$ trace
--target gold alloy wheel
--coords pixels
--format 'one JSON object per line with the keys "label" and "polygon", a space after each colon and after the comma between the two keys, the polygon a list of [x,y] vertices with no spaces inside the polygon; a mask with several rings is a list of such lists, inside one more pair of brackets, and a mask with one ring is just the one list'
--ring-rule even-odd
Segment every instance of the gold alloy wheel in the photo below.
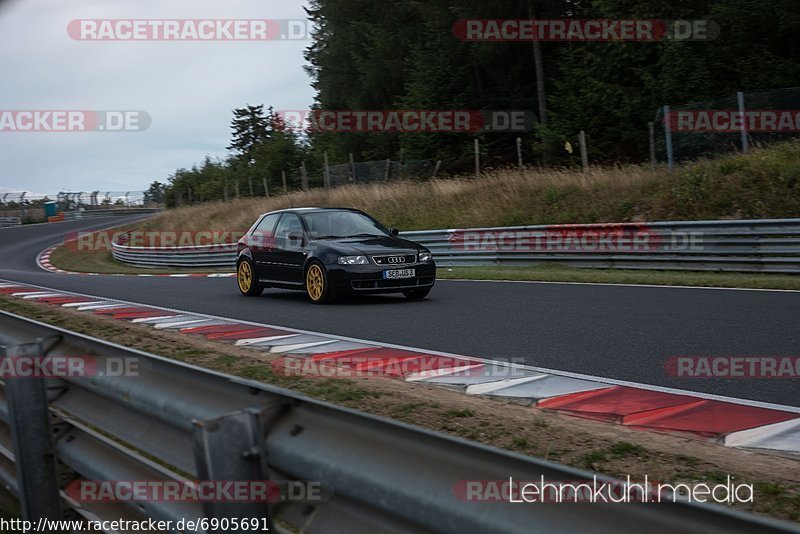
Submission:
{"label": "gold alloy wheel", "polygon": [[309,267],[306,277],[306,286],[309,297],[314,301],[317,301],[321,299],[324,291],[324,276],[322,270],[319,265],[314,264]]}
{"label": "gold alloy wheel", "polygon": [[247,261],[243,261],[239,264],[238,273],[238,282],[241,292],[246,293],[249,291],[252,285],[252,269]]}

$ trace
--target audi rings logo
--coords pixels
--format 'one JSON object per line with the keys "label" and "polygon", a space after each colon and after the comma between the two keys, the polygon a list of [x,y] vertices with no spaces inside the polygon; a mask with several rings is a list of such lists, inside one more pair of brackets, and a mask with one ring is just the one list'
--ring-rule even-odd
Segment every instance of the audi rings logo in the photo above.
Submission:
{"label": "audi rings logo", "polygon": [[401,256],[391,256],[387,258],[388,263],[393,264],[398,264],[405,263],[405,257]]}

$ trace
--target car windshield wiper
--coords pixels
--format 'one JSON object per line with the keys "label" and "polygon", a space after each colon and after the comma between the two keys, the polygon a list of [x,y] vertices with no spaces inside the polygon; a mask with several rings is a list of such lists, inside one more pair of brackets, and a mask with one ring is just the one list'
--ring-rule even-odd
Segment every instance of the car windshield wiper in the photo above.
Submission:
{"label": "car windshield wiper", "polygon": [[361,234],[355,234],[346,236],[347,238],[360,237],[385,237],[385,235],[379,234],[363,233],[359,233]]}
{"label": "car windshield wiper", "polygon": [[321,236],[316,236],[312,238],[318,240],[331,239],[340,239],[345,237],[346,236],[332,235],[325,235]]}

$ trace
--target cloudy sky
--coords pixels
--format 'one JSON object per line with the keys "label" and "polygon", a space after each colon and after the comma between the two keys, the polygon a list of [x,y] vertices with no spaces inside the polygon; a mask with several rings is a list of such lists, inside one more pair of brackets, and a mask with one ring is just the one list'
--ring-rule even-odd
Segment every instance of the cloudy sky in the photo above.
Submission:
{"label": "cloudy sky", "polygon": [[303,51],[309,44],[307,40],[234,41],[148,41],[114,42],[73,40],[66,31],[70,21],[80,19],[305,19],[302,0],[0,0],[0,110],[144,110],[152,119],[152,125],[144,132],[0,132],[0,192],[17,191],[50,194],[60,191],[120,191],[145,189],[154,180],[164,181],[177,167],[188,167],[208,155],[225,156],[232,110],[247,104],[264,104],[278,109],[307,110],[314,96],[304,65]]}

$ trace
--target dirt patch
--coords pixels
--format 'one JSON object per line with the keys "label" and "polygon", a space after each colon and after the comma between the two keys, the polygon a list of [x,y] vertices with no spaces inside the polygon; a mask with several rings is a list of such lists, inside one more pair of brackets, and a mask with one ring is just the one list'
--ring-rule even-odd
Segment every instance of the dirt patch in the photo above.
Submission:
{"label": "dirt patch", "polygon": [[277,357],[257,350],[214,342],[201,337],[189,336],[44,304],[0,296],[0,308],[71,330],[215,370],[288,388],[316,398],[509,450],[616,477],[630,476],[638,481],[645,476],[667,483],[684,482],[704,482],[716,484],[731,476],[735,483],[753,484],[755,491],[754,503],[736,504],[737,508],[795,521],[800,520],[800,461],[792,459],[729,448],[684,436],[639,431],[624,427],[562,415],[508,401],[465,395],[460,392],[420,383],[413,384],[383,377],[344,379],[303,378],[284,376],[275,373],[271,364]]}

